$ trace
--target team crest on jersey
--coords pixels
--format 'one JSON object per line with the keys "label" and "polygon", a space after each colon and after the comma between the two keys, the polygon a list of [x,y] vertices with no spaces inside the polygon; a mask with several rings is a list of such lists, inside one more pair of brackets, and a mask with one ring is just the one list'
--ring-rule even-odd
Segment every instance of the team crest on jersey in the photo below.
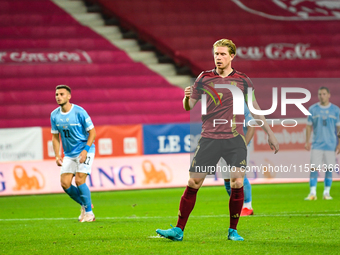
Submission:
{"label": "team crest on jersey", "polygon": [[68,119],[67,117],[66,122],[69,122],[69,118]]}
{"label": "team crest on jersey", "polygon": [[233,81],[232,80],[230,84],[234,86],[237,86],[237,82]]}

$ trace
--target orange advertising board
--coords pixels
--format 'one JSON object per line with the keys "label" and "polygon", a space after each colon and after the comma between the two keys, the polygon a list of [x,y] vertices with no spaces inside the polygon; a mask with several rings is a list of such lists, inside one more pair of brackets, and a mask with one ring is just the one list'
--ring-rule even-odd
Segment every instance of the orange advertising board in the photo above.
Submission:
{"label": "orange advertising board", "polygon": [[137,125],[121,125],[117,126],[111,125],[100,126],[96,126],[96,132],[97,134],[95,142],[96,150],[96,157],[103,157],[122,156],[143,155],[142,136],[142,125],[141,124]]}
{"label": "orange advertising board", "polygon": [[[42,128],[43,146],[43,158],[46,159],[53,159],[55,158],[55,154],[53,148],[52,141],[52,137],[51,128],[44,127],[46,128]],[[61,140],[60,139],[61,146],[60,150],[60,154],[63,155],[62,153],[63,153]]]}
{"label": "orange advertising board", "polygon": [[[101,157],[128,156],[143,155],[142,136],[143,131],[141,123],[138,125],[116,125],[118,126],[111,125],[99,126],[95,126],[96,132],[96,136],[95,143],[96,151],[95,158]],[[44,159],[54,159],[54,153],[52,143],[52,136],[50,128],[43,128],[43,151]]]}

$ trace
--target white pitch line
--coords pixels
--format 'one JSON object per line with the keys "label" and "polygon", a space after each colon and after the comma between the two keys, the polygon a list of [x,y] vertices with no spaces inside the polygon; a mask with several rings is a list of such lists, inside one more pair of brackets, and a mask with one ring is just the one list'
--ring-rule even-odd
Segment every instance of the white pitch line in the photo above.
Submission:
{"label": "white pitch line", "polygon": [[[286,213],[288,214],[258,214],[250,216],[248,216],[249,218],[256,217],[315,217],[315,216],[319,217],[340,216],[340,213],[331,213],[327,214],[323,213],[296,213],[290,214]],[[139,217],[135,216],[130,216],[128,217],[98,217],[95,219],[100,220],[139,220],[158,219],[175,218],[178,216],[143,216]],[[75,220],[75,218],[26,218],[22,219],[0,219],[0,221],[48,221]],[[193,215],[189,217],[191,218],[225,218],[230,216],[226,214],[222,214],[224,215]]]}

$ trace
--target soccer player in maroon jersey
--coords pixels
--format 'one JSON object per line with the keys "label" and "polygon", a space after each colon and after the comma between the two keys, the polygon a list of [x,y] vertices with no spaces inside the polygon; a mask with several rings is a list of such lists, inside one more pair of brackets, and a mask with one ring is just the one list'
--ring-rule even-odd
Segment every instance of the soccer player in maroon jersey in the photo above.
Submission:
{"label": "soccer player in maroon jersey", "polygon": [[[244,197],[243,188],[243,180],[245,172],[247,150],[243,130],[244,115],[233,115],[233,96],[230,90],[223,88],[214,88],[216,84],[236,85],[243,93],[245,100],[248,101],[248,97],[252,97],[253,105],[255,109],[261,110],[257,103],[254,95],[248,95],[248,87],[253,87],[252,83],[246,75],[237,71],[231,67],[231,63],[236,53],[236,46],[231,40],[225,39],[221,39],[214,43],[213,48],[214,52],[215,68],[212,70],[202,72],[196,80],[194,86],[185,88],[185,96],[183,100],[183,108],[189,112],[201,98],[203,94],[212,94],[213,91],[218,100],[217,102],[210,96],[206,96],[206,115],[202,115],[202,127],[201,138],[199,141],[189,170],[190,176],[187,186],[181,198],[179,207],[178,220],[176,227],[166,230],[157,229],[156,232],[162,236],[175,241],[181,241],[183,238],[183,232],[189,216],[195,205],[197,191],[201,186],[207,174],[214,174],[210,170],[214,168],[221,157],[232,167],[230,182],[231,188],[231,194],[229,202],[230,222],[230,226],[228,230],[228,240],[243,241],[244,239],[238,234],[236,230],[243,204]],[[272,131],[262,115],[258,115],[252,114],[255,119],[264,121],[257,121],[268,135],[268,142],[270,147],[277,153],[279,149],[279,144]],[[217,119],[227,120],[229,123],[219,124],[215,124]]]}

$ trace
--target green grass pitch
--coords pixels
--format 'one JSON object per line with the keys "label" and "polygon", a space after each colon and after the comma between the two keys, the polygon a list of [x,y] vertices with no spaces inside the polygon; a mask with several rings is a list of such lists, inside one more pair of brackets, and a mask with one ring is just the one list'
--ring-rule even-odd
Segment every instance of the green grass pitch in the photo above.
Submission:
{"label": "green grass pitch", "polygon": [[228,196],[223,187],[202,187],[198,194],[196,205],[189,219],[182,242],[173,242],[156,236],[155,229],[159,228],[166,229],[176,224],[179,201],[184,188],[125,191],[101,192],[92,193],[92,199],[95,207],[96,221],[92,223],[80,223],[76,220],[80,213],[79,206],[65,194],[26,196],[0,197],[0,254],[143,254],[302,254],[340,254],[340,182],[333,182],[331,193],[335,199],[331,201],[322,200],[323,183],[318,183],[318,201],[303,201],[309,190],[307,183],[289,184],[252,185],[254,216],[239,218],[238,233],[245,238],[244,242],[227,241],[227,230],[229,225],[228,206]]}

